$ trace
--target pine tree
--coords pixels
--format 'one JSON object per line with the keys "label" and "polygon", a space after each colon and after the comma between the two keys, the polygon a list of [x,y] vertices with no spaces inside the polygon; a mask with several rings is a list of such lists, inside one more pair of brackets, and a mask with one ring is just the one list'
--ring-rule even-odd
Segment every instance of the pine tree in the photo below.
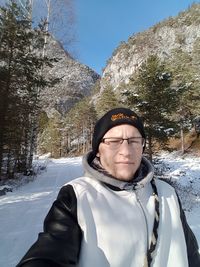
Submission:
{"label": "pine tree", "polygon": [[63,143],[67,144],[67,150],[68,152],[73,150],[77,152],[78,154],[83,153],[91,149],[92,136],[94,125],[97,119],[97,115],[93,104],[89,102],[91,100],[87,97],[86,97],[75,105],[69,112],[66,116],[65,123],[65,130],[66,128],[65,137],[65,142]]}
{"label": "pine tree", "polygon": [[39,152],[43,153],[47,153],[47,152],[51,153],[51,156],[55,158],[58,158],[62,156],[62,149],[63,151],[62,144],[62,131],[61,131],[63,127],[62,124],[62,119],[60,114],[59,113],[55,113],[53,117],[49,119],[48,118],[48,122],[45,126],[45,128],[40,135],[39,144],[38,146]]}
{"label": "pine tree", "polygon": [[169,60],[168,65],[172,72],[174,77],[173,86],[180,94],[179,104],[175,114],[173,114],[173,117],[179,127],[180,132],[181,144],[182,153],[184,153],[184,133],[192,127],[194,119],[199,113],[200,109],[199,83],[199,69],[200,59],[199,55],[200,49],[200,37],[194,44],[193,48],[193,52],[191,53],[186,52],[181,49],[176,49],[173,51],[172,58]]}
{"label": "pine tree", "polygon": [[[51,62],[47,57],[41,57],[40,51],[43,46],[44,40],[42,28],[35,30],[31,30],[31,23],[25,17],[23,12],[16,3],[16,1],[10,0],[6,7],[1,7],[0,28],[1,43],[0,44],[0,73],[1,97],[0,136],[0,176],[2,172],[8,176],[14,176],[14,172],[18,171],[22,172],[26,172],[31,166],[36,137],[36,120],[39,109],[38,101],[41,88],[51,84],[49,81],[45,80],[42,74],[43,67],[47,65],[50,66]],[[3,163],[7,158],[7,168]]]}
{"label": "pine tree", "polygon": [[120,103],[115,94],[112,87],[108,85],[103,91],[100,96],[100,97],[97,102],[96,107],[97,112],[98,116],[99,117],[100,117],[106,113],[108,111],[113,108],[119,107]]}
{"label": "pine tree", "polygon": [[155,146],[155,142],[158,141],[162,146],[167,140],[171,130],[174,129],[174,123],[170,118],[170,114],[175,110],[178,102],[178,96],[175,90],[171,86],[172,79],[171,75],[165,68],[164,64],[160,62],[157,56],[151,55],[141,66],[138,71],[136,77],[132,77],[132,79],[128,86],[127,91],[123,94],[127,96],[128,102],[131,108],[133,108],[139,112],[143,119],[145,124],[147,135],[147,146],[150,159],[152,159],[153,150]]}

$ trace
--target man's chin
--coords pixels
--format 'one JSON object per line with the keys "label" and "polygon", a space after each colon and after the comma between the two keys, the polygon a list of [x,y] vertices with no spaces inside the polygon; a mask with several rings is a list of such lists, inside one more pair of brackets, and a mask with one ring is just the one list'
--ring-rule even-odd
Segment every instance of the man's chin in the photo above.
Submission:
{"label": "man's chin", "polygon": [[134,176],[135,173],[133,169],[130,169],[126,168],[128,169],[123,168],[123,169],[120,170],[119,168],[117,173],[116,171],[115,175],[116,179],[124,181],[128,181],[127,182],[132,180]]}
{"label": "man's chin", "polygon": [[132,180],[134,176],[132,173],[131,174],[123,175],[125,174],[119,175],[117,175],[116,178],[117,179],[119,180],[128,182]]}

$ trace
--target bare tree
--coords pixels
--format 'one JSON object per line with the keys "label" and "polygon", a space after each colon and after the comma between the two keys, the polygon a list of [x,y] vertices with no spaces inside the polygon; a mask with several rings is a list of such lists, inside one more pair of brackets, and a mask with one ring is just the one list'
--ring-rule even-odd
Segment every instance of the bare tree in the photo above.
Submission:
{"label": "bare tree", "polygon": [[75,28],[74,30],[75,22],[75,16],[74,1],[70,0],[18,0],[19,3],[24,10],[28,18],[33,21],[33,26],[37,24],[42,20],[45,25],[45,31],[52,34],[62,44],[65,49],[69,49],[73,44],[75,40]]}

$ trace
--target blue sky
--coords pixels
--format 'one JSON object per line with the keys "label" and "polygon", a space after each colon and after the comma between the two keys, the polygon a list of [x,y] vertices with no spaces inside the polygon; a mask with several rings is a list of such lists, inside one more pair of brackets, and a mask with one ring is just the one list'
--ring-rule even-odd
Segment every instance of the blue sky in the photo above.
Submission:
{"label": "blue sky", "polygon": [[[127,39],[134,34],[145,30],[159,22],[171,16],[175,16],[180,12],[186,10],[193,2],[200,3],[200,0],[196,1],[192,0],[72,0],[75,10],[76,23],[72,28],[75,32],[76,41],[72,47],[68,47],[74,57],[80,62],[87,65],[98,73],[102,75],[102,70],[106,65],[106,61],[111,57],[114,50],[119,46],[120,42],[129,40]],[[46,0],[34,0],[34,4],[38,4]],[[62,29],[59,30],[66,36],[67,29]],[[9,0],[0,0],[0,4],[1,4]]]}
{"label": "blue sky", "polygon": [[75,12],[77,17],[76,30],[77,41],[76,46],[77,60],[84,64],[86,64],[100,74],[102,74],[102,68],[106,67],[106,62],[111,56],[115,48],[119,45],[121,41],[127,41],[129,37],[135,33],[143,31],[147,29],[160,21],[169,17],[170,16],[176,16],[181,11],[183,11],[189,7],[193,2],[200,3],[200,1],[180,0],[121,0],[75,0]]}

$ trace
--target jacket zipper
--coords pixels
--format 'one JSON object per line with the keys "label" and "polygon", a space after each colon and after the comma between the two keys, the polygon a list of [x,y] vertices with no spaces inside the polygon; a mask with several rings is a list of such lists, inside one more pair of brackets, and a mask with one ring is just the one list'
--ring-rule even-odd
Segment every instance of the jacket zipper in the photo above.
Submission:
{"label": "jacket zipper", "polygon": [[[138,195],[137,189],[136,191],[135,189],[136,198],[139,206],[140,206],[144,219],[145,223],[144,224],[146,225],[146,229],[147,243],[146,250],[148,250],[149,246],[149,237],[148,224],[146,215],[142,204]],[[145,253],[144,262],[144,263],[143,267],[148,267],[147,256]]]}

